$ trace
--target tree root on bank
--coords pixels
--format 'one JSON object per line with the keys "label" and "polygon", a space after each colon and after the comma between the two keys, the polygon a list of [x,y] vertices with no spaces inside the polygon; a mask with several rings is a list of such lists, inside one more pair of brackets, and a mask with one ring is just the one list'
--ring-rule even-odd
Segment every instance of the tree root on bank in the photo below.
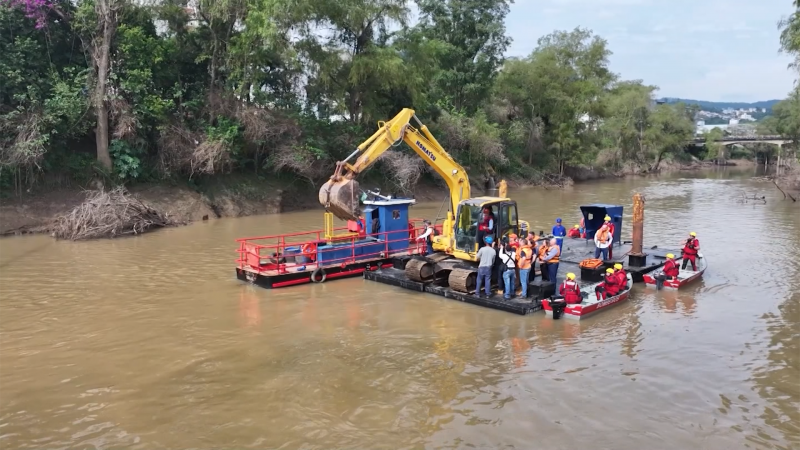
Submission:
{"label": "tree root on bank", "polygon": [[121,186],[108,191],[101,190],[88,192],[86,200],[67,214],[57,218],[52,228],[53,236],[58,239],[79,240],[114,237],[140,234],[152,229],[177,225],[168,215],[151,208],[132,196]]}
{"label": "tree root on bank", "polygon": [[784,201],[787,197],[788,196],[793,202],[797,202],[797,199],[790,194],[788,194],[779,186],[777,182],[773,179],[772,181],[773,183],[783,195],[784,197]]}

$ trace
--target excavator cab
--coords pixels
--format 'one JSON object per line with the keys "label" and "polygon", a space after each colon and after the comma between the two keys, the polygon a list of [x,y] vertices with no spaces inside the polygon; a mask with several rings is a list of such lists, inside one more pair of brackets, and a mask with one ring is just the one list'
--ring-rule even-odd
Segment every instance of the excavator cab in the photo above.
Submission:
{"label": "excavator cab", "polygon": [[519,234],[519,225],[516,202],[508,200],[501,200],[490,197],[480,197],[462,201],[459,205],[456,220],[455,235],[456,249],[468,253],[474,253],[481,246],[477,241],[479,218],[484,208],[489,207],[492,213],[495,223],[494,232],[490,235],[496,239],[500,239],[512,233]]}

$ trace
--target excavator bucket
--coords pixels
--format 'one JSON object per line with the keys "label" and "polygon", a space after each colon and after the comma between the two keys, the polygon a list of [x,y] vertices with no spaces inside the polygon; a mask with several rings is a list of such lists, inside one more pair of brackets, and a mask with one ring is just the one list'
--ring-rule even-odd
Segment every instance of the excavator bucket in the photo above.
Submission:
{"label": "excavator bucket", "polygon": [[322,186],[319,192],[319,201],[329,211],[342,220],[357,220],[360,213],[359,201],[361,193],[358,182],[353,179],[342,178],[338,181],[329,180]]}

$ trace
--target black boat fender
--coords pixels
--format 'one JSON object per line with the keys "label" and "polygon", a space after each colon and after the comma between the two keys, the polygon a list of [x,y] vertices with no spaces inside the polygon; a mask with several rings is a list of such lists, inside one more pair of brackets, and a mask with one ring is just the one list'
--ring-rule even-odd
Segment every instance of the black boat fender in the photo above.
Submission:
{"label": "black boat fender", "polygon": [[311,274],[311,281],[314,283],[323,283],[326,279],[327,275],[323,268],[321,267],[316,268]]}

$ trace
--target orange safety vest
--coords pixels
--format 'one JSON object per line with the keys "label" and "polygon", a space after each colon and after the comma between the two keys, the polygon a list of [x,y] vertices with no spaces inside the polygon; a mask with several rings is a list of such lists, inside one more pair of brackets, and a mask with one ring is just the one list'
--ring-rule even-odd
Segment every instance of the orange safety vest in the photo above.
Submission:
{"label": "orange safety vest", "polygon": [[[518,269],[531,269],[531,262],[533,258],[533,249],[529,246],[521,246],[516,249],[517,258],[518,262]],[[522,251],[524,251],[526,255],[525,257],[522,257],[521,254]]]}
{"label": "orange safety vest", "polygon": [[312,261],[316,261],[317,247],[315,243],[306,243],[301,246],[301,255],[308,257]]}
{"label": "orange safety vest", "polygon": [[544,244],[539,247],[538,254],[540,261],[544,259],[546,255],[548,250],[548,246]]}
{"label": "orange safety vest", "polygon": [[[551,248],[556,248],[557,250],[556,254],[553,258],[546,262],[549,264],[555,264],[559,263],[559,258],[561,250],[559,246],[555,245],[557,246],[552,247],[548,248],[548,253],[550,249]],[[547,252],[546,254],[545,252],[545,258],[546,256]]]}
{"label": "orange safety vest", "polygon": [[609,235],[608,231],[601,230],[597,230],[596,236],[597,240],[601,243],[605,243],[608,241]]}

